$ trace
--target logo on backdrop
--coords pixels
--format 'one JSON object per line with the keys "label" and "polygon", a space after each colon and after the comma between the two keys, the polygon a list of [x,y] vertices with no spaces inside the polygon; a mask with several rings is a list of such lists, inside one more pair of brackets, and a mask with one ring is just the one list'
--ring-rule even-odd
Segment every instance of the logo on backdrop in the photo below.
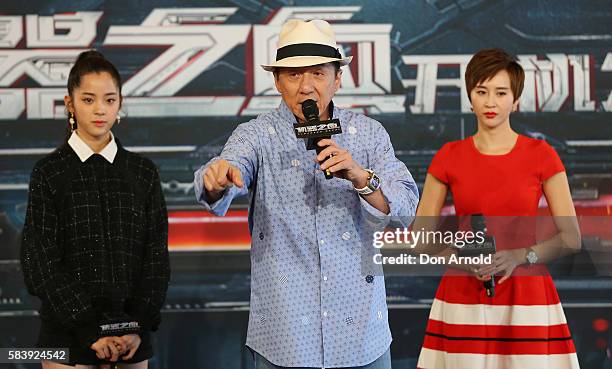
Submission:
{"label": "logo on backdrop", "polygon": [[[461,92],[456,105],[456,112],[469,113],[469,105],[462,76],[471,55],[402,55],[398,63],[392,65],[390,35],[393,24],[351,24],[350,20],[360,9],[359,5],[338,7],[282,7],[264,24],[225,24],[239,8],[221,8],[155,9],[138,25],[111,25],[106,35],[98,35],[98,23],[104,12],[81,12],[57,14],[52,16],[26,15],[0,15],[0,120],[16,119],[25,113],[26,119],[65,119],[63,100],[68,72],[78,54],[89,47],[98,36],[103,37],[103,48],[124,47],[127,54],[131,48],[165,46],[165,51],[146,65],[138,66],[137,72],[128,77],[124,85],[125,105],[130,117],[195,116],[228,116],[255,115],[275,108],[280,100],[270,74],[258,66],[275,59],[276,44],[281,25],[289,18],[319,18],[334,22],[334,31],[346,54],[354,55],[354,62],[345,69],[342,86],[334,100],[337,105],[362,110],[368,114],[390,113],[435,114],[438,88],[456,88]],[[554,112],[567,109],[579,112],[595,111],[597,102],[592,97],[593,55],[551,53],[538,55],[518,55],[526,73],[526,81],[520,108],[521,112]],[[237,46],[245,46],[246,85],[244,94],[235,96],[180,96],[180,91],[203,72],[223,59],[226,54]],[[19,81],[26,76],[40,86],[35,88],[15,88]],[[608,52],[601,64],[601,72],[612,71],[612,52]],[[440,78],[438,71],[445,68],[455,68],[458,78]],[[612,111],[612,92],[605,101],[600,102],[603,110]],[[392,92],[392,79],[397,79],[404,90]]]}

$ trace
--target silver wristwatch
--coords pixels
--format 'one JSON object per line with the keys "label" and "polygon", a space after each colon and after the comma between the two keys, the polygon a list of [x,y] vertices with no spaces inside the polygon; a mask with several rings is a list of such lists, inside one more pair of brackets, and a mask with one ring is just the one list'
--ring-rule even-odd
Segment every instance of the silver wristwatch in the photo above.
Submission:
{"label": "silver wristwatch", "polygon": [[365,171],[369,174],[367,182],[365,187],[358,189],[359,188],[354,188],[359,194],[363,195],[367,195],[372,193],[376,191],[380,188],[381,182],[380,178],[371,170],[369,169],[365,169]]}
{"label": "silver wristwatch", "polygon": [[536,264],[538,260],[538,256],[536,253],[532,248],[528,248],[528,252],[527,253],[526,258],[530,266],[531,265]]}

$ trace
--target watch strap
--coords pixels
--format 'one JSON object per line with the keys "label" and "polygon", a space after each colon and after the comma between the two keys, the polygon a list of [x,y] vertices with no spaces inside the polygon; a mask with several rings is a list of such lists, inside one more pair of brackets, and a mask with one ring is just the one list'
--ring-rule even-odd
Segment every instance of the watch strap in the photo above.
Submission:
{"label": "watch strap", "polygon": [[[362,195],[367,195],[372,193],[376,191],[380,186],[380,180],[372,170],[368,169],[364,169],[369,175],[367,181],[366,186],[362,188],[355,188],[354,186],[355,191]],[[378,185],[373,190],[371,182],[375,176],[378,180]]]}

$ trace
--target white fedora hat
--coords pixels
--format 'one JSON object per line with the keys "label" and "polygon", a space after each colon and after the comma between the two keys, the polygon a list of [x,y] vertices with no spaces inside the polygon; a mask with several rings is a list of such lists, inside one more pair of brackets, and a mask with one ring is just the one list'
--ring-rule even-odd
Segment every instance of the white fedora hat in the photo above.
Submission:
{"label": "white fedora hat", "polygon": [[343,58],[336,43],[334,33],[329,23],[323,20],[317,20],[305,21],[297,19],[293,19],[287,21],[282,27],[279,36],[275,63],[260,66],[267,71],[272,71],[276,68],[283,67],[303,67],[317,65],[332,62],[339,62],[341,66],[349,64],[353,56]]}

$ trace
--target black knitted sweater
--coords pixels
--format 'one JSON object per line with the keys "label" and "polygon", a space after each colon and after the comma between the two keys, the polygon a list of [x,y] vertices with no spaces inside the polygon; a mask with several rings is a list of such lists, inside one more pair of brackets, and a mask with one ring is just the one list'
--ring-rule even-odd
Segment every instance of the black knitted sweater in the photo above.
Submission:
{"label": "black knitted sweater", "polygon": [[111,323],[137,322],[140,330],[156,330],[160,322],[160,310],[165,299],[170,273],[167,243],[167,213],[157,168],[150,160],[125,150],[117,140],[118,151],[112,164],[98,154],[93,155],[83,163],[67,143],[36,163],[31,176],[28,203],[21,250],[21,259],[27,291],[41,299],[40,315],[44,324],[48,321],[74,333],[82,347],[88,347],[104,333],[101,327]]}

